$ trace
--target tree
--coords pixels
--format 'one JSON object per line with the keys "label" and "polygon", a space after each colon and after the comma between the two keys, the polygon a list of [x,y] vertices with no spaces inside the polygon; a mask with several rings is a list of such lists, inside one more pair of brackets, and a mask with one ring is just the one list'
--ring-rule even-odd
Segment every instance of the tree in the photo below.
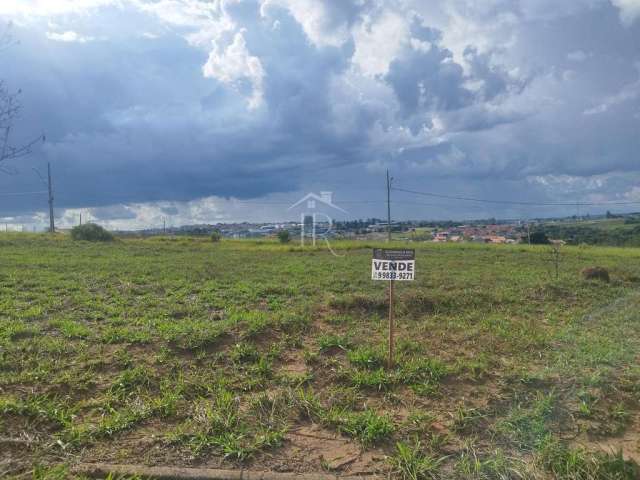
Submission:
{"label": "tree", "polygon": [[[18,159],[31,153],[33,147],[38,143],[44,140],[44,135],[39,136],[35,139],[21,145],[13,145],[11,142],[11,130],[15,121],[19,115],[21,105],[19,101],[20,90],[13,92],[9,89],[5,81],[0,79],[0,172],[9,174],[15,173],[15,169],[8,165],[10,161]],[[0,34],[0,51],[13,43],[8,31],[10,26],[9,24],[4,33]]]}
{"label": "tree", "polygon": [[210,240],[215,243],[219,242],[222,239],[222,235],[220,231],[218,230],[214,230],[211,234],[210,236]]}
{"label": "tree", "polygon": [[288,243],[290,240],[290,232],[287,230],[279,230],[277,234],[278,238],[281,243]]}
{"label": "tree", "polygon": [[543,244],[545,245],[550,243],[548,238],[545,232],[543,231],[535,231],[537,232],[532,232],[530,236],[530,240],[531,244]]}

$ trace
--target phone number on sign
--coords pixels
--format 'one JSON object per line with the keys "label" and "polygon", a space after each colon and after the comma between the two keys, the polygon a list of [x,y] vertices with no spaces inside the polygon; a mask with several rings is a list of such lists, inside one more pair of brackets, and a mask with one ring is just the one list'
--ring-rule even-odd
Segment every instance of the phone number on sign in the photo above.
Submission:
{"label": "phone number on sign", "polygon": [[413,280],[413,272],[406,272],[384,271],[373,271],[373,279],[382,280]]}

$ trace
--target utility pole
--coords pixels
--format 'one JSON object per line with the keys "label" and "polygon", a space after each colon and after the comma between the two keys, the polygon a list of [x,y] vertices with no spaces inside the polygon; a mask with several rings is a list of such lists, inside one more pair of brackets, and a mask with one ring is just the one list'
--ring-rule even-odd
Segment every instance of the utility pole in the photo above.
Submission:
{"label": "utility pole", "polygon": [[166,219],[167,218],[163,217],[163,235],[166,235]]}
{"label": "utility pole", "polygon": [[387,221],[388,219],[387,226],[387,241],[390,242],[391,240],[391,216],[390,197],[391,185],[392,177],[389,176],[389,171],[387,168],[386,172],[387,192]]}
{"label": "utility pole", "polygon": [[[390,278],[388,291],[389,293],[389,347],[388,368],[391,369],[394,363],[394,335],[395,337],[394,328],[394,280]],[[390,199],[391,183],[392,179],[389,175],[389,169],[386,170],[387,192],[387,242],[391,242],[391,214]]]}
{"label": "utility pole", "polygon": [[50,233],[55,233],[54,215],[53,206],[53,196],[52,183],[50,163],[48,162],[47,166],[48,168],[48,184],[49,204],[50,226]]}
{"label": "utility pole", "polygon": [[79,216],[79,224],[81,227],[82,223],[82,213],[80,213]]}

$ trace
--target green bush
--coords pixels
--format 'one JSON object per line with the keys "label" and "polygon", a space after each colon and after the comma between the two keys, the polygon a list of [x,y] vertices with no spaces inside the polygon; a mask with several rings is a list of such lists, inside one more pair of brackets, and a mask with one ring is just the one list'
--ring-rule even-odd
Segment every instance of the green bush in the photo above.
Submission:
{"label": "green bush", "polygon": [[105,242],[114,240],[113,234],[97,224],[87,223],[87,224],[76,226],[71,229],[71,236],[73,240],[80,240],[96,242]]}
{"label": "green bush", "polygon": [[283,243],[288,243],[290,240],[290,232],[287,230],[280,230],[277,234],[277,236],[280,242]]}
{"label": "green bush", "polygon": [[215,230],[217,231],[213,231],[210,236],[211,241],[215,243],[215,242],[219,242],[222,238],[222,234],[219,231]]}
{"label": "green bush", "polygon": [[548,238],[546,233],[543,231],[535,231],[537,232],[532,232],[530,236],[530,243],[533,244],[549,244],[550,242]]}

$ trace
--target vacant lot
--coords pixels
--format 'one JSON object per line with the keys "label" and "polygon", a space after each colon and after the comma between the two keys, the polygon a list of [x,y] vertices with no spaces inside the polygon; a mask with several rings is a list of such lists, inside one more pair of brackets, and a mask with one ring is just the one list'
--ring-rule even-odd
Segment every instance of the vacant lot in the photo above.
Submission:
{"label": "vacant lot", "polygon": [[[157,239],[119,241],[106,245],[74,242],[68,239],[4,234],[0,239],[0,477],[69,478],[68,467],[78,462],[138,463],[152,465],[244,466],[253,469],[361,473],[392,472],[403,478],[495,478],[632,479],[638,474],[631,460],[640,458],[640,250],[564,247],[557,281],[548,251],[542,247],[411,244],[417,248],[417,281],[397,284],[398,362],[394,370],[385,370],[386,316],[385,283],[370,281],[371,244],[337,243],[337,258],[325,250],[305,250],[266,242],[224,241],[216,244],[200,239]],[[612,282],[584,281],[579,273],[582,268],[599,265],[609,269]]]}

